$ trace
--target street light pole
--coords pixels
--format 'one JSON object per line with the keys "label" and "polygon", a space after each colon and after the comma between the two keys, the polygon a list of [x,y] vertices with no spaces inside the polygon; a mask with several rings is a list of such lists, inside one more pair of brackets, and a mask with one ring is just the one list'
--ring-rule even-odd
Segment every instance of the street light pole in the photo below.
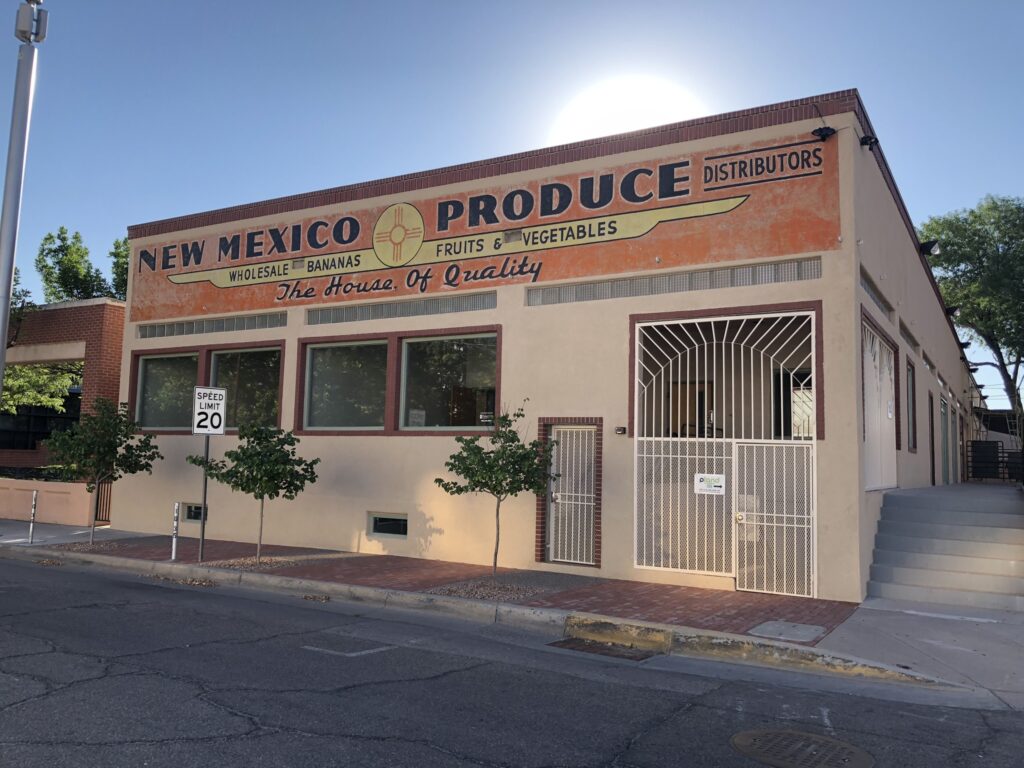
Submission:
{"label": "street light pole", "polygon": [[46,38],[47,12],[39,7],[43,0],[26,0],[17,11],[15,37],[23,42],[19,48],[2,208],[0,212],[0,391],[2,391],[6,360],[10,308],[14,274],[14,267],[29,130],[34,92],[37,54],[38,50],[33,43],[40,43]]}

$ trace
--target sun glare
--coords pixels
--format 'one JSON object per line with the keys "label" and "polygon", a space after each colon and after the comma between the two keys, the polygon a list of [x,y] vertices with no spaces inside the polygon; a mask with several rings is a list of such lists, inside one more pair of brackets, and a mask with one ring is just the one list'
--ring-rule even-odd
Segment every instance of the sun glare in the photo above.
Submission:
{"label": "sun glare", "polygon": [[556,119],[547,139],[551,145],[562,144],[584,139],[630,131],[689,119],[707,114],[707,108],[686,89],[667,79],[653,76],[637,75],[617,77],[597,83],[576,95],[563,109]]}

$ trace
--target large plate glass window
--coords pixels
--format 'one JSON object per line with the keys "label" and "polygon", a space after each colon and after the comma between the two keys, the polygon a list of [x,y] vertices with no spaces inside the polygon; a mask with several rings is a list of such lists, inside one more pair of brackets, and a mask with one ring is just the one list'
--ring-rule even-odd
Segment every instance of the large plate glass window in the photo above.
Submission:
{"label": "large plate glass window", "polygon": [[311,429],[384,429],[387,380],[387,341],[381,341],[312,346],[307,349],[306,389],[304,403],[304,427]]}
{"label": "large plate glass window", "polygon": [[191,427],[193,390],[197,382],[198,368],[198,355],[194,353],[185,355],[142,357],[139,362],[136,418],[140,425],[147,428],[174,429],[187,429]]}
{"label": "large plate glass window", "polygon": [[497,334],[482,334],[473,336],[415,339],[404,340],[401,391],[401,428],[408,429],[491,428],[494,422],[497,373]]}
{"label": "large plate glass window", "polygon": [[225,388],[227,392],[226,417],[225,425],[229,428],[236,428],[247,424],[276,425],[278,421],[281,356],[280,348],[214,352],[212,358],[211,386]]}

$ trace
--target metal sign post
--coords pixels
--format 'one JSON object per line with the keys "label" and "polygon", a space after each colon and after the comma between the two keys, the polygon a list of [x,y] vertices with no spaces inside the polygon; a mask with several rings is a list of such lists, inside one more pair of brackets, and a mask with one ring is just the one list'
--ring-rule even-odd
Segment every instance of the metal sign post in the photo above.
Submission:
{"label": "metal sign post", "polygon": [[37,499],[38,491],[33,489],[32,500],[30,518],[30,522],[28,540],[29,545],[33,543],[37,504]]}
{"label": "metal sign post", "polygon": [[171,555],[171,560],[172,562],[177,560],[177,547],[179,530],[180,510],[180,502],[175,502],[174,506],[172,534]]}
{"label": "metal sign post", "polygon": [[[204,435],[204,460],[209,461],[210,435],[225,435],[227,389],[196,386],[194,390],[192,433]],[[200,512],[200,532],[198,554],[198,562],[203,562],[207,511],[208,478],[204,469],[202,484],[202,496]]]}

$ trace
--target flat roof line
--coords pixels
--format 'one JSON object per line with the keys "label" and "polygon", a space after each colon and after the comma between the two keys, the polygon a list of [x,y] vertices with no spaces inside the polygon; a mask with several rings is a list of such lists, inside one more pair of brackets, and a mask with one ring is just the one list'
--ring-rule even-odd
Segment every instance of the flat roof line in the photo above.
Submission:
{"label": "flat roof line", "polygon": [[131,240],[235,221],[452,184],[677,143],[849,112],[855,113],[864,125],[867,121],[857,89],[839,91],[614,135],[391,177],[190,214],[129,226],[128,235]]}

